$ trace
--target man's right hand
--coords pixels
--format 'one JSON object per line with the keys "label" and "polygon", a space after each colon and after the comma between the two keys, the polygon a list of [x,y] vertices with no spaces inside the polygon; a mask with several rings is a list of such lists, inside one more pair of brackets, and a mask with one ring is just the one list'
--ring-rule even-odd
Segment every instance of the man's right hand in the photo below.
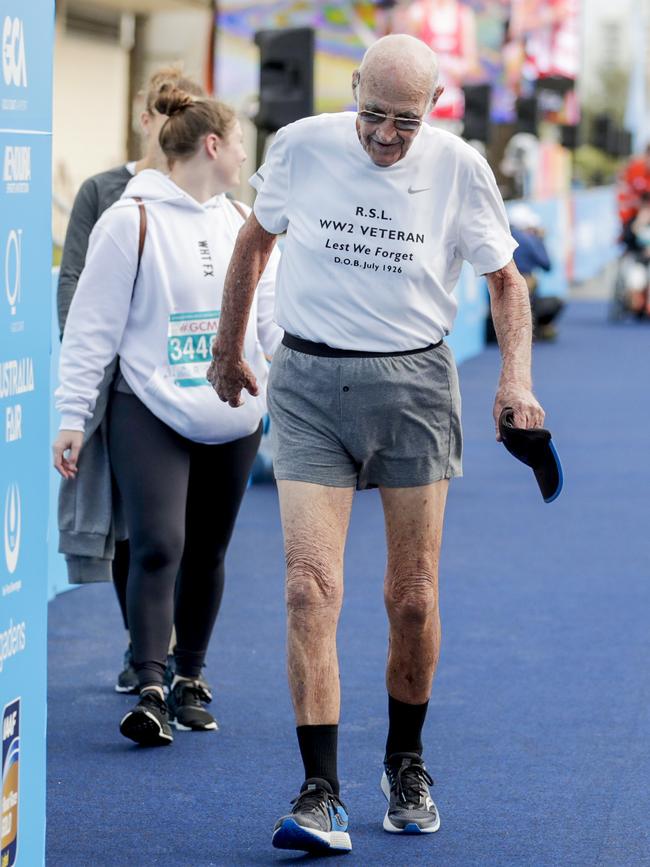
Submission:
{"label": "man's right hand", "polygon": [[242,389],[246,389],[252,396],[258,396],[259,388],[254,373],[248,364],[243,358],[231,357],[221,354],[215,348],[213,360],[207,372],[207,378],[221,400],[235,408],[241,406],[244,402],[241,396]]}
{"label": "man's right hand", "polygon": [[60,430],[53,445],[53,464],[56,470],[66,479],[70,479],[75,478],[77,471],[77,463],[84,436],[83,432],[72,430]]}

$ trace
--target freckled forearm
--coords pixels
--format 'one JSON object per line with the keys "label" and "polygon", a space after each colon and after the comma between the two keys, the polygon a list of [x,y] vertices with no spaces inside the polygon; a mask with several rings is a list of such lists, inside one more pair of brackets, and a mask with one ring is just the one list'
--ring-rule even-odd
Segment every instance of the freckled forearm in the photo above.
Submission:
{"label": "freckled forearm", "polygon": [[235,355],[241,355],[248,320],[255,289],[259,275],[259,271],[255,264],[245,253],[236,248],[227,273],[224,289],[218,334],[218,342],[222,352]]}
{"label": "freckled forearm", "polygon": [[219,354],[239,357],[242,353],[247,325],[255,290],[267,263],[275,242],[275,237],[268,234],[255,222],[252,226],[247,223],[240,232],[228,269],[225,280],[219,326],[215,349]]}
{"label": "freckled forearm", "polygon": [[527,388],[531,388],[531,365],[532,321],[530,303],[527,284],[513,265],[487,276],[490,289],[492,316],[502,358],[501,381],[517,382]]}

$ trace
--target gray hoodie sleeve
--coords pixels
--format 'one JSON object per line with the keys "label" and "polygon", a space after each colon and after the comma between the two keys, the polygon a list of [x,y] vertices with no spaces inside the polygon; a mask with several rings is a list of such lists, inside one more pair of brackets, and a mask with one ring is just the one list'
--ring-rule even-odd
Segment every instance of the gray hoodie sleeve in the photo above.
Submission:
{"label": "gray hoodie sleeve", "polygon": [[94,178],[89,178],[81,186],[75,198],[66,233],[60,269],[57,292],[57,309],[60,335],[62,336],[71,302],[76,289],[78,280],[84,266],[91,231],[100,216],[98,190]]}

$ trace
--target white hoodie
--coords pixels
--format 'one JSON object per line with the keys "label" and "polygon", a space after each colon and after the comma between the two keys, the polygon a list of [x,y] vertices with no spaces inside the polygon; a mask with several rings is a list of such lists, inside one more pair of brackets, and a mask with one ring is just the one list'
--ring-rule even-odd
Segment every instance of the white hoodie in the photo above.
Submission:
{"label": "white hoodie", "polygon": [[[211,345],[220,314],[224,278],[243,218],[223,194],[201,205],[160,172],[147,169],[131,179],[121,199],[105,212],[92,231],[86,260],[68,316],[62,344],[56,405],[62,415],[60,429],[83,431],[93,411],[104,369],[118,353],[123,377],[134,393],[156,416],[187,439],[204,443],[224,443],[253,433],[266,409],[265,388],[268,375],[265,354],[272,355],[283,332],[272,322],[275,275],[280,254],[275,249],[257,287],[245,336],[244,355],[253,370],[261,390],[257,398],[244,393],[244,405],[234,409],[221,401],[205,378],[211,358]],[[134,287],[137,265],[140,217],[135,195],[142,198],[147,214],[147,231],[139,273]]]}

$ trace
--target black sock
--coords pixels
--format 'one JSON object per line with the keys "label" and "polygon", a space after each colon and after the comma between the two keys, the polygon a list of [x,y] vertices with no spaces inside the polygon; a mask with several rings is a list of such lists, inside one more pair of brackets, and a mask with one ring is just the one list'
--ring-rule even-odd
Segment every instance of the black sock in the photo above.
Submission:
{"label": "black sock", "polygon": [[305,771],[305,779],[316,777],[326,780],[332,788],[334,794],[339,795],[339,783],[337,773],[337,751],[338,725],[303,725],[296,728],[300,751]]}
{"label": "black sock", "polygon": [[422,754],[422,747],[421,734],[428,707],[428,701],[422,704],[415,705],[402,702],[389,695],[388,699],[389,719],[389,730],[386,745],[386,759],[395,753],[408,752]]}

